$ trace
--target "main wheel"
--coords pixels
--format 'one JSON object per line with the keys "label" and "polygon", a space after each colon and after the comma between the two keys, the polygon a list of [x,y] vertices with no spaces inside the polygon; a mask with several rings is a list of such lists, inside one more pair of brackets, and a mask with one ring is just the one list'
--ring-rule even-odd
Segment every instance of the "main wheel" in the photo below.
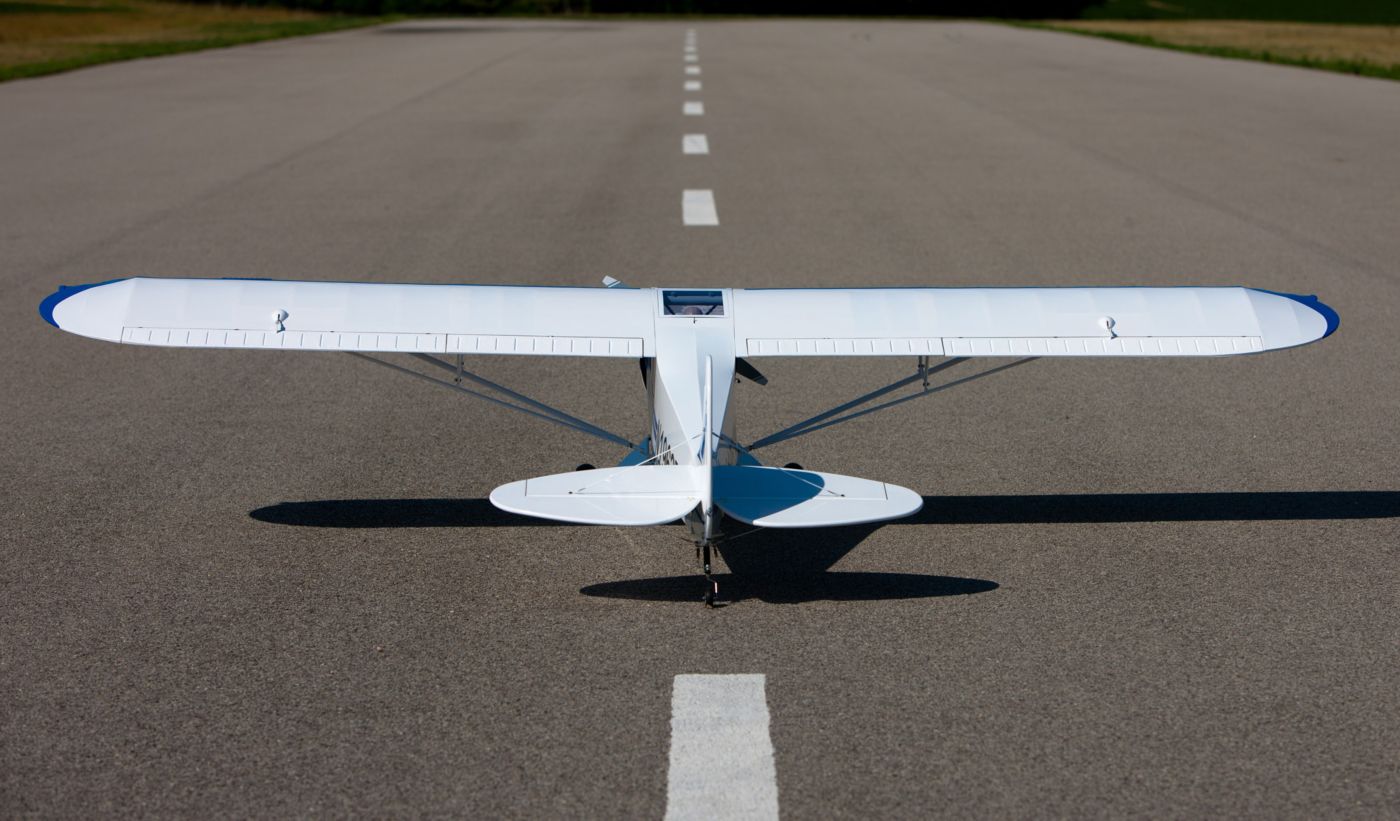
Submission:
{"label": "main wheel", "polygon": [[576,471],[592,470],[596,469],[594,465],[587,463],[582,463],[576,467]]}
{"label": "main wheel", "polygon": [[785,469],[796,470],[804,470],[803,466],[799,464],[794,462],[795,463],[787,463],[784,467]]}

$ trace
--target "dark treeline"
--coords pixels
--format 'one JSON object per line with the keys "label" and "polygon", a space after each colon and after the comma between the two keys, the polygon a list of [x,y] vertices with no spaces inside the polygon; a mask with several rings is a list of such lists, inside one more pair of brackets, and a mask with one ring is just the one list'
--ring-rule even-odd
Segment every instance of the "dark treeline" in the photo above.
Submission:
{"label": "dark treeline", "polygon": [[[508,14],[642,14],[860,16],[1051,18],[1078,18],[1084,9],[1103,0],[243,0],[246,5],[272,5],[328,12],[364,15],[395,14],[489,15]],[[197,2],[228,2],[224,0],[193,0]]]}

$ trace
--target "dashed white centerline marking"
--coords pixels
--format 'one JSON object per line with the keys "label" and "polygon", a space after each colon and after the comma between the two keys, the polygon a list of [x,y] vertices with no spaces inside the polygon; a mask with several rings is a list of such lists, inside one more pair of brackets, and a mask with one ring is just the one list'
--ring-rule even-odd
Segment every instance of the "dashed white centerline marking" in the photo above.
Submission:
{"label": "dashed white centerline marking", "polygon": [[698,55],[693,53],[684,55],[684,61],[689,63],[693,63],[698,62]]}
{"label": "dashed white centerline marking", "polygon": [[687,134],[683,136],[682,145],[683,153],[689,155],[704,155],[709,153],[709,146],[706,134]]}
{"label": "dashed white centerline marking", "polygon": [[704,116],[704,106],[703,102],[695,101],[685,101],[683,104],[683,114],[689,116]]}
{"label": "dashed white centerline marking", "polygon": [[693,54],[697,53],[697,47],[693,44],[687,44],[684,49],[684,53],[689,54]]}
{"label": "dashed white centerline marking", "polygon": [[701,190],[693,189],[683,190],[683,225],[688,226],[719,226],[719,221],[713,191],[706,189]]}
{"label": "dashed white centerline marking", "polygon": [[697,80],[693,80],[684,82],[684,90],[688,92],[697,92],[702,90],[702,82]]}
{"label": "dashed white centerline marking", "polygon": [[685,66],[685,73],[688,75],[697,76],[701,74],[701,68],[698,66]]}
{"label": "dashed white centerline marking", "polygon": [[677,675],[673,683],[671,736],[666,816],[667,821],[688,821],[692,819],[778,819],[778,799],[773,748],[769,732],[770,719],[765,697],[765,675]]}

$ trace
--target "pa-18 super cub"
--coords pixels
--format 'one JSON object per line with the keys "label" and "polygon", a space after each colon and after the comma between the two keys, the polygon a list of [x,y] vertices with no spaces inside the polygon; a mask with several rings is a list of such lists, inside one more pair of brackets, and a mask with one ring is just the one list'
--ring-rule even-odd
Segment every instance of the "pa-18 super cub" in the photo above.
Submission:
{"label": "pa-18 super cub", "polygon": [[[799,528],[867,523],[903,517],[920,510],[923,498],[912,490],[878,481],[758,463],[755,450],[1044,356],[1215,356],[1257,353],[1315,342],[1336,330],[1338,315],[1315,298],[1237,287],[916,288],[818,289],[629,288],[609,278],[605,288],[303,282],[266,280],[134,278],[61,289],[41,303],[42,317],[63,330],[103,340],[138,345],[349,352],[381,365],[617,444],[628,451],[617,467],[575,471],[503,484],[490,494],[493,505],[514,513],[573,523],[634,526],[686,522],[707,580],[703,600],[713,604],[718,588],[710,576],[711,552],[724,517],[756,527]],[[745,445],[737,441],[730,397],[737,377],[766,382],[749,359],[773,356],[905,356],[918,363],[913,375]],[[637,443],[465,370],[463,357],[483,354],[616,357],[639,359],[651,409],[650,432]],[[932,384],[929,378],[973,357],[1014,357],[1013,361],[951,382]],[[436,370],[440,378],[370,355],[406,353]],[[872,404],[900,388],[913,386],[913,394]]]}

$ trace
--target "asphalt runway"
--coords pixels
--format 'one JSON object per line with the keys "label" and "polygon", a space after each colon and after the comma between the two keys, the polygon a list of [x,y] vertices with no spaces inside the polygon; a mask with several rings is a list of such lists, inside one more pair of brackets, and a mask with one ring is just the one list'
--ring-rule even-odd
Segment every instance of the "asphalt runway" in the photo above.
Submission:
{"label": "asphalt runway", "polygon": [[[696,23],[700,75],[683,74],[684,23],[423,22],[116,65],[0,85],[0,410],[0,597],[0,815],[660,817],[666,808],[673,681],[686,674],[758,674],[764,677],[780,813],[800,817],[1393,817],[1400,813],[1400,556],[1400,151],[1400,84],[991,25],[853,21]],[[767,286],[1043,284],[1236,284],[1319,295],[1343,317],[1337,335],[1304,349],[1220,360],[1045,360],[768,449],[766,459],[904,484],[927,497],[918,516],[884,526],[750,535],[722,548],[724,609],[703,609],[692,549],[678,527],[639,530],[554,526],[496,512],[485,499],[499,483],[619,459],[614,448],[331,354],[141,349],[83,340],[43,325],[35,307],[54,287],[136,274],[495,283]],[[480,358],[477,370],[635,438],[645,427],[644,397],[633,361]],[[741,433],[751,440],[913,370],[905,360],[759,360],[771,385],[736,389]],[[684,225],[683,190],[712,191],[718,226]],[[708,155],[681,153],[690,133],[707,135]]]}

